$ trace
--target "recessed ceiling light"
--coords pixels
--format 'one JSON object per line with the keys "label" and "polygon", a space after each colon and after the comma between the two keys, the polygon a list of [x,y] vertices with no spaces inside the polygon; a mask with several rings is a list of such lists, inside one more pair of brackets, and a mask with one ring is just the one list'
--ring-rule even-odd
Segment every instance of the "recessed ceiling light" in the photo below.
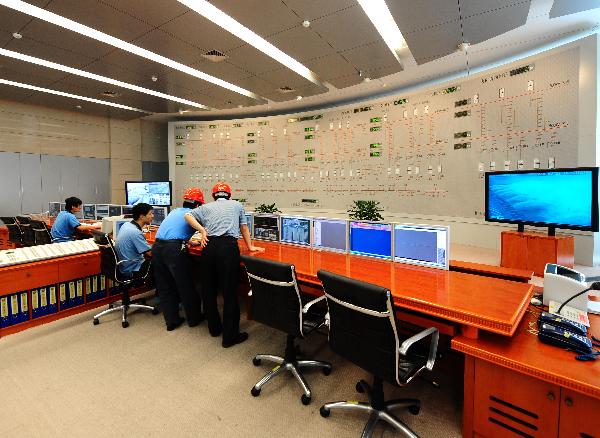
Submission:
{"label": "recessed ceiling light", "polygon": [[299,96],[296,96],[296,100],[301,100],[303,97],[301,95],[297,95]]}
{"label": "recessed ceiling light", "polygon": [[82,109],[82,106],[80,105],[76,105],[75,108],[78,109]]}
{"label": "recessed ceiling light", "polygon": [[154,75],[152,77],[151,75],[151,79],[153,82],[157,82],[158,81],[158,77]]}
{"label": "recessed ceiling light", "polygon": [[264,98],[250,91],[213,76],[180,63],[107,34],[64,17],[20,0],[0,0],[0,4],[7,7],[56,25],[136,55],[150,60],[198,78],[254,99],[260,101],[267,101]]}
{"label": "recessed ceiling light", "polygon": [[295,91],[295,89],[291,87],[287,86],[283,86],[277,89],[277,90],[279,93],[286,94],[290,93],[294,91]]}
{"label": "recessed ceiling light", "polygon": [[303,27],[306,28],[310,27],[311,22],[307,19],[303,21],[302,24]]}
{"label": "recessed ceiling light", "polygon": [[3,84],[31,90],[38,91],[70,98],[80,100],[86,101],[99,104],[118,108],[122,109],[151,114],[151,112],[144,110],[119,104],[115,103],[73,94],[63,92],[56,90],[45,88],[23,83],[6,80],[0,78],[0,84]]}
{"label": "recessed ceiling light", "polygon": [[210,107],[198,103],[145,88],[88,72],[66,66],[42,59],[23,54],[6,49],[0,48],[0,55],[46,67],[65,72],[113,85],[165,99],[203,109],[210,109]]}
{"label": "recessed ceiling light", "polygon": [[15,32],[11,35],[16,39],[20,39],[22,38],[22,34],[18,33],[19,32]]}
{"label": "recessed ceiling light", "polygon": [[308,80],[319,86],[326,87],[317,75],[305,66],[282,51],[222,11],[205,0],[177,0],[206,18],[254,47]]}
{"label": "recessed ceiling light", "polygon": [[99,94],[100,97],[114,98],[120,96],[120,93],[114,92],[116,91],[107,90],[100,93]]}
{"label": "recessed ceiling light", "polygon": [[379,33],[387,45],[398,62],[400,63],[400,59],[397,52],[401,49],[406,48],[407,44],[400,31],[384,0],[357,0],[360,5]]}

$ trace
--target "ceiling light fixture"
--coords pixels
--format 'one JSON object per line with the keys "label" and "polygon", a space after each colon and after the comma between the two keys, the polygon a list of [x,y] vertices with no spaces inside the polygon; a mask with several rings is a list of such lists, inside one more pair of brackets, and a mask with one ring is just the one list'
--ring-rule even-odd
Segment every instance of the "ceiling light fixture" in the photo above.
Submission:
{"label": "ceiling light fixture", "polygon": [[311,24],[311,22],[307,19],[302,22],[302,26],[305,28],[309,28]]}
{"label": "ceiling light fixture", "polygon": [[76,75],[101,82],[113,85],[165,99],[192,106],[203,109],[211,109],[211,108],[196,102],[191,101],[152,90],[141,87],[88,72],[59,64],[49,61],[34,57],[9,50],[0,48],[0,55],[46,67]]}
{"label": "ceiling light fixture", "polygon": [[17,39],[21,39],[22,38],[22,34],[18,33],[19,32],[15,32],[12,34],[13,38]]}
{"label": "ceiling light fixture", "polygon": [[150,114],[152,114],[152,112],[115,103],[72,94],[63,92],[56,90],[45,88],[23,83],[17,82],[12,81],[0,78],[0,84],[3,84],[31,90],[38,91],[70,98],[99,104],[113,107],[128,110]]}
{"label": "ceiling light fixture", "polygon": [[299,96],[296,96],[296,100],[301,100],[303,97],[301,95],[297,95]]}
{"label": "ceiling light fixture", "polygon": [[205,0],[177,0],[212,22],[241,39],[290,69],[318,86],[325,87],[317,75],[302,64],[291,57],[219,9]]}
{"label": "ceiling light fixture", "polygon": [[384,0],[357,0],[360,5],[379,33],[387,45],[398,62],[400,63],[401,61],[398,55],[398,51],[408,46],[399,29]]}
{"label": "ceiling light fixture", "polygon": [[262,102],[266,102],[266,99],[250,91],[203,72],[192,68],[178,62],[109,35],[97,30],[28,3],[18,0],[0,0],[0,4],[7,7],[75,32],[85,36],[110,45],[117,48],[158,63],[238,93]]}

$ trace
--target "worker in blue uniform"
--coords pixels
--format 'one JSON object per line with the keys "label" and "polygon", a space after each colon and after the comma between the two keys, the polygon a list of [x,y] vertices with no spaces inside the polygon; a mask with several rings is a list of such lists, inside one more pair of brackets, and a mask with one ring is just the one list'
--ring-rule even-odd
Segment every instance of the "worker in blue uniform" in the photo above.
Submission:
{"label": "worker in blue uniform", "polygon": [[[184,216],[187,221],[195,230],[205,230],[208,235],[207,242],[203,242],[203,249],[201,257],[202,291],[205,312],[207,317],[209,332],[214,337],[222,335],[222,347],[227,348],[240,343],[248,339],[248,333],[239,331],[240,311],[237,292],[240,264],[240,253],[238,245],[238,239],[241,234],[249,251],[264,251],[264,249],[253,245],[251,240],[244,209],[241,203],[231,199],[231,189],[229,185],[224,183],[218,183],[213,188],[212,192],[215,202],[209,203],[193,210]],[[217,293],[221,289],[224,299],[222,323],[217,306]]]}
{"label": "worker in blue uniform", "polygon": [[179,302],[181,302],[186,315],[189,327],[194,327],[201,323],[205,318],[202,312],[202,299],[194,284],[191,265],[191,259],[187,250],[188,245],[200,244],[207,236],[202,226],[198,229],[200,236],[198,240],[192,238],[196,230],[189,225],[184,218],[186,214],[204,203],[203,192],[197,188],[189,188],[184,193],[183,207],[171,211],[161,224],[156,234],[153,249],[153,261],[154,275],[160,301],[160,305],[168,331],[174,330],[185,321],[179,314]]}
{"label": "worker in blue uniform", "polygon": [[154,216],[153,211],[153,207],[145,203],[136,204],[132,209],[132,219],[130,222],[123,224],[119,230],[115,244],[115,248],[119,261],[119,272],[125,277],[134,278],[143,276],[147,271],[146,265],[150,263],[151,249],[143,233],[143,227],[151,224]]}
{"label": "worker in blue uniform", "polygon": [[65,211],[61,211],[56,218],[50,231],[53,242],[64,242],[73,240],[76,231],[81,231],[87,229],[99,229],[102,225],[91,225],[81,224],[75,215],[77,213],[82,209],[82,201],[76,197],[70,197],[65,200]]}

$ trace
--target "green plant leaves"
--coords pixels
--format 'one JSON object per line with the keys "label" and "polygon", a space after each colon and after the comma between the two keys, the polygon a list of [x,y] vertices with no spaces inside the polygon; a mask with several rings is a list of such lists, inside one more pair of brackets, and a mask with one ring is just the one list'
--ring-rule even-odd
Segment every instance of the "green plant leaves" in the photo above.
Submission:
{"label": "green plant leaves", "polygon": [[275,205],[275,203],[271,204],[261,204],[256,207],[255,210],[256,213],[270,214],[275,213],[281,212]]}
{"label": "green plant leaves", "polygon": [[379,221],[384,219],[379,212],[383,211],[378,201],[369,201],[359,200],[357,201],[353,201],[354,205],[347,211],[349,214],[350,219],[356,220]]}

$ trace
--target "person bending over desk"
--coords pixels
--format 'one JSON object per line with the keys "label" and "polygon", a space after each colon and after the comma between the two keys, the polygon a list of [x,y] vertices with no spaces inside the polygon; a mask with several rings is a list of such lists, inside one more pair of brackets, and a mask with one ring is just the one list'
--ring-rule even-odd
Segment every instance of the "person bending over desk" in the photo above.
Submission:
{"label": "person bending over desk", "polygon": [[101,228],[101,225],[91,225],[81,224],[75,215],[82,207],[82,201],[76,197],[70,197],[65,200],[65,211],[61,211],[56,218],[50,232],[52,237],[53,242],[64,242],[72,240],[76,231],[82,231],[86,229],[97,229]]}
{"label": "person bending over desk", "polygon": [[123,224],[119,230],[115,244],[115,248],[119,261],[126,260],[128,261],[119,264],[119,271],[124,277],[135,278],[142,275],[146,272],[146,265],[150,262],[151,252],[151,248],[143,234],[142,227],[146,226],[151,224],[154,216],[153,209],[149,204],[141,203],[132,207],[132,221],[127,223]]}

